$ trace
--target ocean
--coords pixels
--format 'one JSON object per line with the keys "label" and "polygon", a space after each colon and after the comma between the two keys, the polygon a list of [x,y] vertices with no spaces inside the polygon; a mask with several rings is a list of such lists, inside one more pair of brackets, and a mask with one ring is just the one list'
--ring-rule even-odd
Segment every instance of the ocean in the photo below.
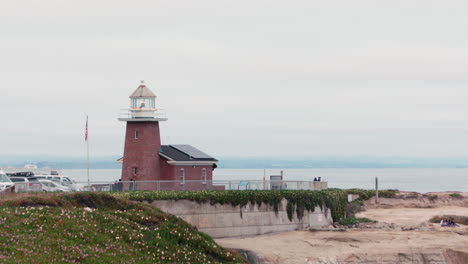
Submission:
{"label": "ocean", "polygon": [[[322,168],[318,169],[284,169],[284,180],[297,181],[311,181],[316,177],[321,177],[322,181],[327,181],[330,188],[352,188],[373,189],[375,185],[375,177],[379,178],[379,189],[397,189],[405,191],[414,191],[422,193],[440,191],[457,191],[468,192],[468,168]],[[264,169],[227,169],[217,168],[214,172],[213,180],[262,180],[264,173]],[[90,180],[93,182],[113,182],[119,179],[121,174],[121,169],[96,169],[90,171]],[[63,174],[70,177],[78,182],[83,183],[87,182],[87,174],[85,169],[66,170],[62,170]],[[266,169],[267,180],[270,175],[280,175],[280,169]]]}

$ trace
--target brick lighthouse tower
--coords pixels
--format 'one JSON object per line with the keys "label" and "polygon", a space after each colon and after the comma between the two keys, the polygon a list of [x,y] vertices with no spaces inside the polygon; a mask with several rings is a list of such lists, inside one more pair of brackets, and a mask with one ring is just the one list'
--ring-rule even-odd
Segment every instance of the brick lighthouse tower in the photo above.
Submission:
{"label": "brick lighthouse tower", "polygon": [[[126,129],[123,164],[122,167],[122,181],[157,181],[161,179],[161,165],[159,151],[161,150],[161,146],[159,122],[168,120],[164,114],[157,110],[155,102],[156,96],[141,80],[140,86],[130,95],[130,108],[125,110],[118,120],[127,123]],[[143,182],[139,184],[138,189],[153,189],[153,187]]]}

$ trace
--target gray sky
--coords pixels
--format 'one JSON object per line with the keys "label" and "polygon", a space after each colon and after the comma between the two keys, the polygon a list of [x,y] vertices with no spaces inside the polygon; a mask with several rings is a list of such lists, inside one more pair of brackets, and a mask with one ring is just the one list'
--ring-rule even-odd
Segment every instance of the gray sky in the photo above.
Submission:
{"label": "gray sky", "polygon": [[0,28],[1,154],[85,155],[86,149],[84,139],[85,115],[90,115],[90,141],[92,155],[122,154],[125,124],[117,121],[119,110],[128,107],[130,95],[143,79],[158,96],[158,105],[166,110],[169,120],[161,125],[162,144],[191,144],[214,156],[400,155],[423,156],[468,156],[468,1],[395,0],[391,1],[360,0],[354,1],[200,0],[168,1],[64,0],[3,0],[0,4]]}

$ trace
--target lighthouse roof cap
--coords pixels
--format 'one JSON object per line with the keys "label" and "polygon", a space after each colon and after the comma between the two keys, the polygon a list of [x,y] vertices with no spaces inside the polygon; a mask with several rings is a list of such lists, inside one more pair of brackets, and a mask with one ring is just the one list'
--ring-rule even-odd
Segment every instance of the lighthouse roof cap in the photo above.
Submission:
{"label": "lighthouse roof cap", "polygon": [[155,98],[156,96],[144,83],[143,81],[138,87],[130,96],[130,98]]}

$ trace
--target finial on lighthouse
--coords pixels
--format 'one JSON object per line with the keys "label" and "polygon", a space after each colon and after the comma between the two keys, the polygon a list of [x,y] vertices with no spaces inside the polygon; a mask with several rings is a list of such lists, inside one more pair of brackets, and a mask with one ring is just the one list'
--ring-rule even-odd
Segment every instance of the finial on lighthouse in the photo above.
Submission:
{"label": "finial on lighthouse", "polygon": [[145,82],[144,80],[140,80],[142,86],[143,84],[144,86]]}

